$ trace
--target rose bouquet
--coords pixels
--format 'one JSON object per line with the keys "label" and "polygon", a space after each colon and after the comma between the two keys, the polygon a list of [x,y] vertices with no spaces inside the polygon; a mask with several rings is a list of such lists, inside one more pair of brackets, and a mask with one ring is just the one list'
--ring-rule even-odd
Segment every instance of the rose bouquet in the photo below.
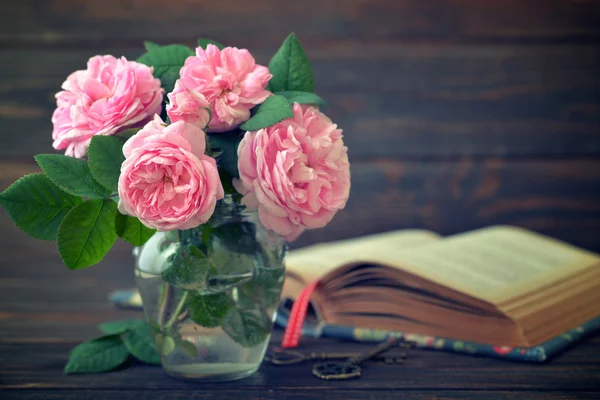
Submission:
{"label": "rose bouquet", "polygon": [[37,239],[56,240],[60,256],[69,269],[81,269],[100,262],[118,237],[136,246],[136,274],[148,324],[126,321],[102,324],[104,336],[74,349],[66,372],[93,372],[111,369],[123,363],[130,353],[144,362],[162,362],[167,372],[177,376],[231,380],[253,373],[262,359],[282,284],[285,243],[296,239],[304,230],[324,227],[347,202],[350,186],[349,162],[341,131],[320,109],[325,102],[314,93],[314,79],[310,64],[297,38],[291,33],[266,67],[258,64],[248,50],[223,46],[213,41],[201,39],[195,51],[185,46],[145,43],[146,51],[136,62],[107,55],[91,57],[86,69],[71,73],[56,96],[57,107],[52,116],[54,148],[66,154],[42,154],[35,157],[43,172],[24,176],[0,194],[0,202],[18,227]]}

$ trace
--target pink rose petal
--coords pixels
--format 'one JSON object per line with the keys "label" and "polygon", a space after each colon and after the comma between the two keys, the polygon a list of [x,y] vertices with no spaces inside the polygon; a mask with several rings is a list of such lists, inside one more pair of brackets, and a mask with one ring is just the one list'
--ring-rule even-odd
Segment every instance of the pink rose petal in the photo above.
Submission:
{"label": "pink rose petal", "polygon": [[57,108],[52,116],[53,130],[53,147],[58,150],[65,150],[66,155],[80,158],[86,156],[88,147],[92,137],[96,135],[113,135],[124,129],[144,122],[160,111],[164,91],[160,86],[160,81],[152,76],[152,68],[123,58],[118,59],[112,56],[93,56],[88,62],[87,69],[72,73],[62,85],[63,91],[56,94]]}
{"label": "pink rose petal", "polygon": [[118,186],[119,198],[118,208],[121,213],[137,217],[144,225],[161,231],[194,228],[206,222],[213,214],[217,201],[224,197],[224,191],[219,176],[215,159],[204,154],[206,135],[197,125],[179,121],[165,127],[158,116],[126,142],[123,149],[126,158],[122,165]]}
{"label": "pink rose petal", "polygon": [[[212,112],[212,118],[209,123],[207,130],[211,132],[221,132],[234,129],[250,117],[250,109],[263,102],[271,93],[265,89],[272,76],[265,66],[257,65],[253,57],[248,50],[229,47],[219,50],[216,46],[209,44],[205,50],[200,47],[196,48],[196,56],[189,57],[180,71],[180,86],[188,89],[192,93],[196,93],[208,102]],[[187,120],[197,118],[189,109],[189,104],[195,100],[185,99],[177,94],[183,90],[176,87],[173,93],[169,94],[172,113],[177,114],[174,118],[183,118]]]}
{"label": "pink rose petal", "polygon": [[320,228],[329,223],[337,211],[345,207],[350,192],[350,170],[346,147],[343,143],[341,130],[315,107],[295,104],[293,108],[294,118],[287,119],[273,126],[253,132],[247,132],[238,149],[240,180],[234,180],[234,187],[243,195],[242,204],[252,209],[258,209],[259,219],[264,225],[291,240],[295,239],[306,229]]}

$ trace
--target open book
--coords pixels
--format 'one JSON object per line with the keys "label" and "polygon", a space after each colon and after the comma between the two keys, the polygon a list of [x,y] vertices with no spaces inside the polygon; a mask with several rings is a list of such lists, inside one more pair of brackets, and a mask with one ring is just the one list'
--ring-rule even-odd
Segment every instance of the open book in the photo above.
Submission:
{"label": "open book", "polygon": [[600,255],[567,244],[520,228],[504,226],[496,226],[443,238],[431,231],[409,230],[386,233],[355,239],[317,245],[290,252],[286,258],[287,274],[283,294],[283,298],[295,299],[306,285],[317,280],[321,281],[310,300],[319,319],[331,324],[400,331],[496,345],[531,347],[541,343],[600,315]]}

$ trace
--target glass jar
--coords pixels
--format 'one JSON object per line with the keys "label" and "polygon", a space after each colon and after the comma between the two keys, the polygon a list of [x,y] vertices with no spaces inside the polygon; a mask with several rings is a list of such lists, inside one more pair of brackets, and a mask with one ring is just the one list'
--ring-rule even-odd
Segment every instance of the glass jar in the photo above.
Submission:
{"label": "glass jar", "polygon": [[214,381],[235,380],[249,376],[259,368],[268,345],[284,279],[284,267],[283,260],[286,249],[285,241],[275,233],[264,228],[258,220],[256,212],[248,212],[230,197],[219,202],[211,219],[205,224],[193,230],[158,232],[143,246],[136,250],[136,280],[142,299],[147,320],[151,327],[164,370],[171,376],[195,380]]}

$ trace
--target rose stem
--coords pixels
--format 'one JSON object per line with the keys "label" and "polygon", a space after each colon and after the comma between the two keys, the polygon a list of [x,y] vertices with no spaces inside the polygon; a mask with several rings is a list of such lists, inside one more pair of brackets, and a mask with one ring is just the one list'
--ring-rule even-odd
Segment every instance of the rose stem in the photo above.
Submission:
{"label": "rose stem", "polygon": [[175,322],[179,322],[186,318],[188,314],[188,312],[186,309],[184,312],[179,315],[177,321]]}
{"label": "rose stem", "polygon": [[179,302],[175,311],[171,316],[169,320],[165,325],[166,329],[172,326],[178,319],[178,317],[183,307],[189,293],[189,292],[186,291],[183,295]]}
{"label": "rose stem", "polygon": [[162,327],[164,320],[166,310],[170,295],[170,286],[165,282],[164,281],[164,286],[163,297],[162,295],[163,300],[160,306],[158,314],[158,325]]}

